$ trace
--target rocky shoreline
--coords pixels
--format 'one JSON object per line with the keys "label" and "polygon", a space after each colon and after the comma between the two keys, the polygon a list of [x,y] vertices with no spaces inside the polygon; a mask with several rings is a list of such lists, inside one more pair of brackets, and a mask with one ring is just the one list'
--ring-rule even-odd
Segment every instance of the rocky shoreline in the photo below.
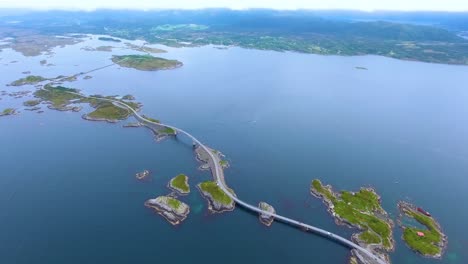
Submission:
{"label": "rocky shoreline", "polygon": [[122,127],[127,128],[134,128],[141,127],[142,125],[141,123],[137,122],[132,122],[134,123],[129,123],[122,125]]}
{"label": "rocky shoreline", "polygon": [[[439,249],[439,253],[435,254],[426,254],[422,253],[414,248],[411,247],[404,238],[404,233],[402,236],[402,240],[404,240],[409,249],[418,254],[426,258],[441,259],[446,250],[448,243],[448,239],[447,234],[443,233],[442,228],[439,222],[431,216],[428,216],[431,220],[431,222],[436,230],[435,231],[439,233],[441,238],[439,242],[432,245],[434,245]],[[409,213],[418,214],[424,216],[428,215],[426,215],[418,211],[418,207],[408,202],[403,201],[399,201],[397,205],[399,212],[399,216],[397,222],[399,227],[404,231],[406,230],[407,226],[404,225],[402,221],[403,217],[406,216],[414,219]],[[419,224],[426,225],[421,223]],[[426,231],[422,231],[423,233]]]}
{"label": "rocky shoreline", "polygon": [[[147,124],[143,123],[141,123],[141,126],[143,126],[147,128],[153,132],[154,136],[156,141],[159,142],[165,139],[170,136],[172,135],[160,132],[164,130],[164,126],[161,125],[151,124],[151,126]],[[158,128],[152,127],[154,126],[158,126]]]}
{"label": "rocky shoreline", "polygon": [[160,196],[154,199],[150,199],[145,202],[145,206],[154,209],[157,213],[163,217],[170,223],[173,225],[177,225],[184,221],[187,217],[190,212],[190,209],[188,205],[172,197],[166,196]]}
{"label": "rocky shoreline", "polygon": [[101,117],[97,118],[88,116],[90,115],[84,114],[82,115],[82,119],[90,121],[104,121],[110,123],[116,123],[120,121],[120,120],[111,119],[103,118],[99,118]]}
{"label": "rocky shoreline", "polygon": [[[199,167],[200,170],[210,170],[210,161],[211,159],[209,155],[205,152],[203,148],[201,148],[198,146],[196,146],[195,151],[197,162],[198,160],[201,164],[202,163]],[[216,155],[219,157],[221,168],[226,169],[230,167],[229,161],[222,159],[226,156],[219,151],[209,148],[210,151],[213,151],[214,155]]]}
{"label": "rocky shoreline", "polygon": [[[273,223],[274,219],[274,216],[272,216],[262,213],[259,214],[259,219],[261,223],[269,227]],[[260,202],[258,206],[259,209],[275,214],[276,212],[273,206],[272,206],[265,202]]]}
{"label": "rocky shoreline", "polygon": [[52,110],[63,111],[67,111],[78,112],[82,110],[82,107],[80,106],[71,106],[67,105],[61,106],[56,107],[51,104],[48,104],[47,108],[48,108]]}
{"label": "rocky shoreline", "polygon": [[198,146],[196,146],[195,149],[195,154],[197,161],[201,163],[201,164],[199,167],[200,170],[210,170],[210,165],[209,163],[210,159],[209,155],[205,152],[203,148],[201,148]]}
{"label": "rocky shoreline", "polygon": [[228,205],[223,204],[214,200],[212,196],[209,192],[203,191],[199,184],[198,183],[197,187],[203,197],[207,200],[208,204],[208,208],[210,212],[215,213],[219,213],[233,211],[235,208],[235,202],[233,201]]}

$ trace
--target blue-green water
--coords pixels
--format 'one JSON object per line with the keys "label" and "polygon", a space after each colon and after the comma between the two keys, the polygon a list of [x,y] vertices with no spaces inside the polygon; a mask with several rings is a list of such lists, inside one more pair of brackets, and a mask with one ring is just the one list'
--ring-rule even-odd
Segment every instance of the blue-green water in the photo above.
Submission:
{"label": "blue-green water", "polygon": [[[310,180],[319,178],[339,189],[354,189],[369,185],[374,186],[382,197],[384,207],[393,217],[397,214],[396,201],[407,199],[427,209],[439,220],[449,238],[449,247],[442,261],[424,259],[414,254],[402,243],[400,230],[395,228],[396,252],[391,254],[393,263],[468,263],[468,233],[464,225],[468,220],[468,211],[465,207],[468,169],[468,67],[407,62],[372,56],[356,57],[321,56],[238,49],[219,50],[209,47],[184,49],[171,49],[163,56],[184,61],[183,68],[169,71],[149,72],[113,67],[91,74],[94,79],[77,81],[68,85],[90,94],[133,94],[144,106],[141,112],[189,131],[208,145],[225,153],[232,166],[226,172],[226,180],[241,198],[254,204],[264,200],[273,205],[279,213],[348,237],[353,231],[335,224],[320,201],[309,195]],[[174,262],[236,263],[257,261],[273,263],[345,263],[349,254],[346,248],[319,237],[279,223],[268,229],[259,223],[257,216],[238,208],[233,212],[217,215],[208,214],[206,204],[193,185],[210,177],[209,173],[199,171],[189,141],[183,138],[155,143],[150,132],[142,128],[123,128],[118,124],[83,121],[78,113],[47,110],[42,114],[22,110],[18,116],[0,117],[0,263],[143,263]],[[48,59],[55,67],[40,66],[39,61],[47,56],[26,58],[10,50],[2,51],[0,83],[4,85],[22,76],[21,72],[28,70],[47,77],[78,72],[108,64],[111,53],[79,51],[81,46],[102,44],[95,40],[56,50],[56,55]],[[186,221],[176,228],[142,205],[146,199],[170,193],[165,184],[179,172],[189,175],[193,192],[181,199],[193,208]],[[14,99],[4,96],[0,102],[0,109],[19,105],[28,98]],[[138,182],[133,174],[147,168],[154,173],[150,181]],[[366,66],[369,71],[355,70],[354,66]],[[8,91],[34,89],[3,87]],[[130,52],[118,49],[111,54],[125,54]]]}

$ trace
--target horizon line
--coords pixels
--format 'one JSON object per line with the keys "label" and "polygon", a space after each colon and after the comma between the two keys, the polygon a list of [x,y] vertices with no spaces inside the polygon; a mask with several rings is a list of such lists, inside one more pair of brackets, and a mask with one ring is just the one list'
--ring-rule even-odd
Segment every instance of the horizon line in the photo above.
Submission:
{"label": "horizon line", "polygon": [[423,13],[427,12],[438,13],[468,13],[468,10],[444,10],[422,9],[409,10],[387,9],[372,9],[368,10],[360,9],[338,8],[288,8],[290,9],[282,8],[256,7],[241,8],[219,7],[184,8],[143,8],[121,7],[107,7],[85,8],[57,7],[44,8],[42,7],[0,7],[0,10],[30,11],[56,11],[87,12],[103,11],[107,10],[112,11],[140,11],[144,12],[159,11],[190,11],[213,10],[247,11],[261,10],[278,11],[346,11],[351,12],[374,13],[390,12],[407,13]]}

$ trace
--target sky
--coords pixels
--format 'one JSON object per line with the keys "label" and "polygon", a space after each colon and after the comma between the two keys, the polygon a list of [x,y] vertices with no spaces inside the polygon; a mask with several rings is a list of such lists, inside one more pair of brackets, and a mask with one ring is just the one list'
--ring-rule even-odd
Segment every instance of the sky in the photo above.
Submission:
{"label": "sky", "polygon": [[194,9],[220,7],[236,9],[259,8],[286,9],[290,10],[299,9],[347,9],[367,11],[382,10],[389,10],[412,11],[422,10],[443,11],[468,11],[468,0],[168,0],[80,0],[76,1],[64,0],[0,0],[0,8],[24,8],[47,9],[69,9],[92,10],[99,8],[130,9],[140,9],[144,10],[151,9]]}

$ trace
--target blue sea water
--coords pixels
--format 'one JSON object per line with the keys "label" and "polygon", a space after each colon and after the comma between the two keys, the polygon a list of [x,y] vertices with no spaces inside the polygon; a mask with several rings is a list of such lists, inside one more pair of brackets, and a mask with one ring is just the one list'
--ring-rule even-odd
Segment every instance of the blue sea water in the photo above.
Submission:
{"label": "blue sea water", "polygon": [[[402,61],[374,56],[349,57],[323,56],[230,48],[223,51],[207,46],[198,48],[163,48],[169,51],[161,56],[182,61],[185,66],[171,71],[145,72],[113,66],[91,74],[94,78],[65,84],[88,94],[133,94],[143,104],[142,113],[187,130],[211,147],[223,151],[232,166],[226,172],[226,181],[239,197],[254,204],[266,200],[281,214],[350,237],[354,230],[336,225],[323,204],[309,193],[310,180],[317,178],[339,189],[356,190],[362,186],[373,186],[381,196],[383,207],[395,218],[397,214],[396,202],[404,199],[423,207],[438,219],[449,238],[449,246],[442,260],[424,259],[410,251],[401,240],[401,231],[395,227],[396,251],[390,255],[393,263],[468,263],[468,232],[465,227],[468,217],[464,204],[468,199],[466,190],[468,169],[468,67]],[[124,128],[119,124],[86,121],[79,118],[83,113],[60,112],[46,109],[42,114],[22,110],[21,103],[29,98],[15,99],[3,95],[0,109],[17,106],[21,114],[0,118],[0,263],[124,263],[189,262],[220,263],[258,262],[281,263],[345,263],[349,255],[348,249],[324,238],[275,222],[270,229],[260,224],[256,215],[239,208],[232,212],[213,215],[208,212],[206,203],[196,190],[195,184],[211,178],[209,173],[200,171],[189,141],[183,137],[155,143],[150,131],[140,128]],[[54,50],[54,56],[25,57],[11,50],[1,51],[0,83],[5,91],[34,90],[34,87],[8,87],[4,85],[23,76],[23,70],[48,77],[84,71],[108,64],[112,54],[139,53],[116,47],[112,53],[82,51],[80,47],[106,45],[94,38],[83,43]],[[180,226],[174,227],[143,205],[144,200],[169,193],[166,183],[179,172],[189,175],[193,193],[180,199],[191,205],[191,214]],[[133,175],[144,168],[153,171],[150,181],[138,182]],[[48,68],[38,64],[43,58],[56,65]],[[364,66],[369,70],[356,70],[355,66]]]}

